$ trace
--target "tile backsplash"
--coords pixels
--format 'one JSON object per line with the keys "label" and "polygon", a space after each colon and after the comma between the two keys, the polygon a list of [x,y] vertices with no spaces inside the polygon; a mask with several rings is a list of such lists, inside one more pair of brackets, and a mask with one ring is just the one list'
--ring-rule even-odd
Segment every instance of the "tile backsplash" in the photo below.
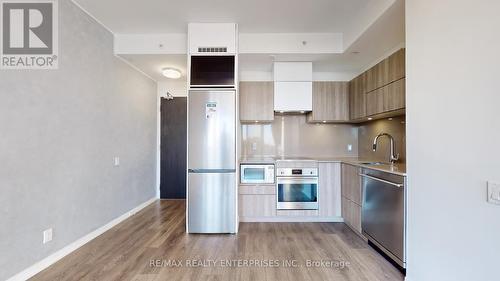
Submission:
{"label": "tile backsplash", "polygon": [[406,147],[405,116],[390,118],[393,120],[383,119],[361,124],[358,129],[358,135],[359,157],[376,161],[389,162],[390,144],[388,137],[383,137],[379,138],[376,152],[371,151],[374,138],[380,133],[384,132],[393,136],[395,140],[396,153],[400,153],[400,158],[399,162],[406,162]]}
{"label": "tile backsplash", "polygon": [[[306,123],[306,115],[288,115],[280,116],[276,115],[273,123],[269,124],[241,124],[241,156],[280,156],[295,157],[299,156],[316,157],[356,157],[358,154],[358,129],[355,125],[347,124],[316,124]],[[352,150],[348,152],[348,145],[352,145]]]}

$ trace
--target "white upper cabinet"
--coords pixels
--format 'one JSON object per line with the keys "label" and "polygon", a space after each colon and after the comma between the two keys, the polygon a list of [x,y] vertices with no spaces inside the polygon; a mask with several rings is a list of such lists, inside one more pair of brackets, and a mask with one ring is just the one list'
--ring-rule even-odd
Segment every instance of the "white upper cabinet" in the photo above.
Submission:
{"label": "white upper cabinet", "polygon": [[188,34],[189,54],[201,55],[228,54],[237,54],[237,26],[233,23],[188,23]]}
{"label": "white upper cabinet", "polygon": [[274,62],[274,81],[285,82],[289,81],[298,82],[312,82],[312,62]]}

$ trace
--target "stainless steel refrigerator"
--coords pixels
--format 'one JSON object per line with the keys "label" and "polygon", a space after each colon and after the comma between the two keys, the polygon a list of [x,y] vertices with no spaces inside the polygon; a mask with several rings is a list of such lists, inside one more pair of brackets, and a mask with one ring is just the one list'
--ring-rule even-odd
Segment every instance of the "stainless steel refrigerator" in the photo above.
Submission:
{"label": "stainless steel refrigerator", "polygon": [[190,90],[188,98],[188,220],[188,233],[237,233],[237,213],[236,206],[237,198],[236,175],[236,92],[232,90]]}

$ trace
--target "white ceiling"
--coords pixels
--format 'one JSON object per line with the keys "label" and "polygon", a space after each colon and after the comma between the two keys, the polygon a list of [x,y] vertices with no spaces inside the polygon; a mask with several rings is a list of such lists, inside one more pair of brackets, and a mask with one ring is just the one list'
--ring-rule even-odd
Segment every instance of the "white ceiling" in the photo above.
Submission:
{"label": "white ceiling", "polygon": [[[368,68],[400,47],[404,46],[405,35],[404,26],[404,1],[397,1],[389,8],[355,40],[345,52],[340,54],[240,54],[239,59],[239,64],[240,72],[272,72],[272,61],[313,61],[313,72],[345,73],[344,77],[353,76],[360,73]],[[174,67],[180,69],[183,74],[183,79],[185,79],[187,59],[185,55],[167,55],[163,54],[149,55],[136,54],[132,55],[120,55],[157,81],[167,81],[169,80],[161,75],[161,69],[165,67]]]}
{"label": "white ceiling", "polygon": [[[150,0],[146,1],[130,0],[72,0],[116,34],[153,34],[186,33],[188,22],[237,22],[241,33],[325,33],[338,32],[343,34],[345,53],[337,54],[332,53],[320,54],[240,54],[240,72],[271,72],[273,61],[312,61],[314,72],[345,73],[344,77],[360,73],[399,47],[403,46],[405,40],[404,23],[404,0],[239,0]],[[185,80],[187,55],[169,54],[131,54],[121,56],[158,82],[169,80],[161,75],[161,69],[165,67],[174,67],[182,71]]]}
{"label": "white ceiling", "polygon": [[161,74],[161,70],[166,67],[175,68],[181,71],[182,77],[184,80],[186,75],[187,65],[187,55],[183,54],[167,54],[169,55],[161,54],[133,54],[129,55],[119,55],[128,61],[143,72],[152,78],[156,81],[168,81],[169,79],[165,77]]}
{"label": "white ceiling", "polygon": [[[245,54],[239,56],[239,62],[240,72],[261,72],[272,73],[272,63],[275,61],[313,61],[313,72],[356,73],[358,68],[352,66],[357,64],[358,54],[348,54],[312,54],[290,55],[282,54],[274,56],[270,56],[265,54]],[[182,79],[185,80],[187,65],[187,55],[181,54],[124,54],[119,55],[156,81],[169,81],[167,77],[162,76],[161,71],[163,68],[172,67],[180,70],[182,74]]]}
{"label": "white ceiling", "polygon": [[308,33],[345,32],[358,22],[364,11],[375,6],[386,6],[394,0],[249,0],[150,0],[146,1],[132,0],[73,0],[79,5],[95,17],[115,33],[186,33],[188,22],[238,22],[240,32],[251,33]]}

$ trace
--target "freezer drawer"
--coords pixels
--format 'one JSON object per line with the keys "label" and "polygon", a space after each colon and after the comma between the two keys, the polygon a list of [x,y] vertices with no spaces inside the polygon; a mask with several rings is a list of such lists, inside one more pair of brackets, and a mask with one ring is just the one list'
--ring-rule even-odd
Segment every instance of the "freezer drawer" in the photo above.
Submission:
{"label": "freezer drawer", "polygon": [[230,173],[219,173],[216,170],[197,173],[190,172],[188,176],[188,233],[236,233],[236,198],[237,194],[236,185],[236,176],[234,172]]}
{"label": "freezer drawer", "polygon": [[188,102],[189,104],[188,137],[188,168],[193,169],[236,169],[236,96],[234,91],[215,91],[193,90],[189,92]]}
{"label": "freezer drawer", "polygon": [[403,177],[365,170],[361,174],[363,190],[362,217],[362,230],[366,237],[381,249],[403,267],[405,266],[405,198],[404,177]]}

